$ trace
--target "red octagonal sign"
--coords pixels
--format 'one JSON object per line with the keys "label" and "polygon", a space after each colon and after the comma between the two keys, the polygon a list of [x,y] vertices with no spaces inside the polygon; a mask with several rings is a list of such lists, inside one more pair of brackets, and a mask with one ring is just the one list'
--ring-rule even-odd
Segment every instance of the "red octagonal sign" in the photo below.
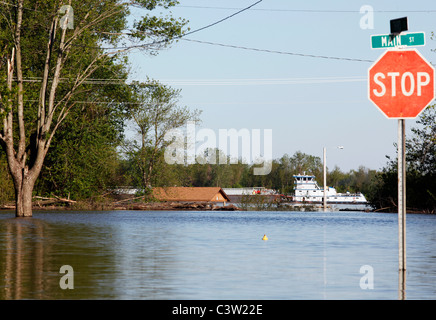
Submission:
{"label": "red octagonal sign", "polygon": [[413,49],[411,50],[387,50],[369,69],[369,99],[389,118],[415,118],[434,100],[434,69],[432,65],[425,60],[417,50]]}

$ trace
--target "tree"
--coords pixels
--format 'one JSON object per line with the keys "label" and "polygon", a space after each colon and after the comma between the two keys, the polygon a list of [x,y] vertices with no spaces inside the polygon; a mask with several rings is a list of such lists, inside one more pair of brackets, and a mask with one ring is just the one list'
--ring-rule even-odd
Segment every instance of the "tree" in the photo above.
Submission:
{"label": "tree", "polygon": [[[424,212],[436,212],[436,166],[435,162],[436,158],[436,106],[430,106],[424,110],[417,120],[418,127],[412,128],[412,136],[406,140],[406,203],[409,210]],[[389,160],[385,168],[374,178],[373,186],[370,193],[369,199],[373,207],[379,209],[383,208],[393,212],[397,210],[398,191],[397,168],[397,159],[391,159],[388,157]]]}
{"label": "tree", "polygon": [[347,173],[341,172],[339,168],[335,167],[333,171],[329,172],[327,175],[327,184],[330,185],[335,186],[338,192],[346,192],[348,191],[354,193],[361,192],[365,195],[369,192],[372,184],[372,180],[376,173],[376,170],[371,170],[363,166],[359,166],[358,170],[351,170]]}
{"label": "tree", "polygon": [[416,122],[419,126],[411,129],[413,135],[407,142],[406,146],[407,154],[407,161],[409,169],[420,173],[423,175],[436,173],[436,105],[432,105],[425,109]]}
{"label": "tree", "polygon": [[[0,2],[1,49],[0,56],[7,63],[2,63],[2,70],[6,70],[5,82],[0,91],[0,144],[6,154],[9,169],[15,187],[16,217],[32,216],[32,192],[51,144],[58,129],[73,108],[78,106],[74,98],[79,93],[85,93],[87,89],[83,87],[87,80],[115,56],[134,48],[142,47],[148,52],[154,53],[182,35],[186,21],[145,15],[133,25],[130,32],[122,33],[127,27],[127,17],[129,13],[129,6],[133,5],[149,11],[159,6],[167,8],[176,5],[178,1],[166,0],[142,0],[125,2],[116,0],[83,0],[73,8],[72,1],[51,0],[42,2],[22,0]],[[119,43],[131,40],[143,41],[147,39],[151,42],[145,45],[131,45],[111,50],[102,49],[103,44],[113,46]],[[28,85],[26,81],[31,79],[36,80]]]}
{"label": "tree", "polygon": [[[125,185],[117,176],[120,169],[120,161],[118,153],[118,149],[124,137],[125,117],[125,104],[120,102],[129,101],[131,93],[127,85],[121,85],[117,83],[101,85],[89,83],[82,86],[92,90],[92,99],[88,96],[90,93],[76,94],[76,99],[82,103],[76,108],[71,109],[69,115],[59,127],[50,147],[50,151],[45,158],[43,167],[34,189],[35,194],[48,196],[52,194],[65,197],[69,196],[75,200],[87,199],[100,193],[106,193],[108,186]],[[116,73],[121,82],[127,78],[126,68],[124,64],[110,61],[105,67],[97,70],[92,77],[109,78]]]}
{"label": "tree", "polygon": [[347,175],[340,170],[339,167],[335,166],[335,168],[327,174],[327,185],[332,186],[334,186],[338,192],[344,192],[348,191],[349,182],[347,178]]}
{"label": "tree", "polygon": [[290,159],[291,167],[296,174],[303,174],[304,172],[312,174],[316,176],[319,182],[322,175],[323,166],[321,159],[318,157],[310,155],[297,151]]}
{"label": "tree", "polygon": [[138,103],[130,109],[130,115],[134,123],[140,137],[140,144],[136,140],[129,142],[128,153],[136,159],[137,165],[141,172],[141,179],[143,188],[151,188],[151,182],[157,173],[154,169],[158,166],[164,166],[163,161],[164,148],[171,143],[165,140],[165,134],[171,130],[180,128],[186,125],[188,121],[199,121],[199,116],[201,112],[197,110],[191,111],[186,107],[182,107],[178,106],[178,100],[180,96],[180,91],[161,84],[155,80],[149,80],[145,83],[133,82],[131,86],[135,98]]}

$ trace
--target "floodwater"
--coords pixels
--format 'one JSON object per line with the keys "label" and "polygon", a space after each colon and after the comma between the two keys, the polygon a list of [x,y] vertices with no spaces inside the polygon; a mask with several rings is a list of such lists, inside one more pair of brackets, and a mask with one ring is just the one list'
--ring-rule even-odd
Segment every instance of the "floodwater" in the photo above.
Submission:
{"label": "floodwater", "polygon": [[[396,214],[353,212],[301,212],[253,211],[249,212],[119,211],[42,212],[36,211],[33,218],[17,219],[12,212],[0,212],[0,299],[216,299],[396,299],[400,298],[398,267],[398,227]],[[405,299],[436,299],[436,215],[409,215],[407,217],[407,265],[405,291]],[[60,272],[62,265],[70,269]],[[262,240],[264,233],[268,238],[267,242]]]}

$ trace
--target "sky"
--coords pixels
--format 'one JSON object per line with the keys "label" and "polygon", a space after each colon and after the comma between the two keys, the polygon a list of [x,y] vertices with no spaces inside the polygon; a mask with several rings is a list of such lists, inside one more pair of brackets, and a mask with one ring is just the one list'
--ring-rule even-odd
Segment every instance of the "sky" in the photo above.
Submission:
{"label": "sky", "polygon": [[[227,17],[224,21],[187,36],[154,57],[139,51],[129,53],[131,65],[131,80],[155,79],[181,91],[180,105],[202,110],[200,127],[214,130],[225,129],[272,130],[272,155],[275,160],[286,154],[291,156],[298,151],[323,158],[323,147],[327,149],[327,165],[330,171],[337,165],[342,171],[356,170],[361,166],[378,171],[387,164],[386,155],[396,156],[397,120],[387,118],[368,100],[367,71],[385,49],[371,49],[370,36],[390,33],[390,20],[407,16],[409,32],[425,31],[426,46],[416,47],[429,62],[436,62],[436,41],[431,40],[431,33],[436,30],[436,4],[433,0],[357,1],[314,1],[264,0],[249,9],[229,17],[259,0],[180,0],[180,4],[169,12],[161,10],[164,15],[169,14],[189,20],[188,25],[192,31],[207,26]],[[410,128],[416,126],[415,119],[407,119],[406,126],[410,137]],[[133,19],[143,12],[133,11]]]}

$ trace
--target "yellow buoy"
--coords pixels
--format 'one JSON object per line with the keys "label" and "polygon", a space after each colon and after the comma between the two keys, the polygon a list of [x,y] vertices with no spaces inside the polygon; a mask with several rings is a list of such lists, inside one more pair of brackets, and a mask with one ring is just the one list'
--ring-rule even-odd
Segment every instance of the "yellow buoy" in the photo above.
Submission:
{"label": "yellow buoy", "polygon": [[262,239],[262,240],[266,240],[264,241],[268,240],[268,238],[265,233]]}

